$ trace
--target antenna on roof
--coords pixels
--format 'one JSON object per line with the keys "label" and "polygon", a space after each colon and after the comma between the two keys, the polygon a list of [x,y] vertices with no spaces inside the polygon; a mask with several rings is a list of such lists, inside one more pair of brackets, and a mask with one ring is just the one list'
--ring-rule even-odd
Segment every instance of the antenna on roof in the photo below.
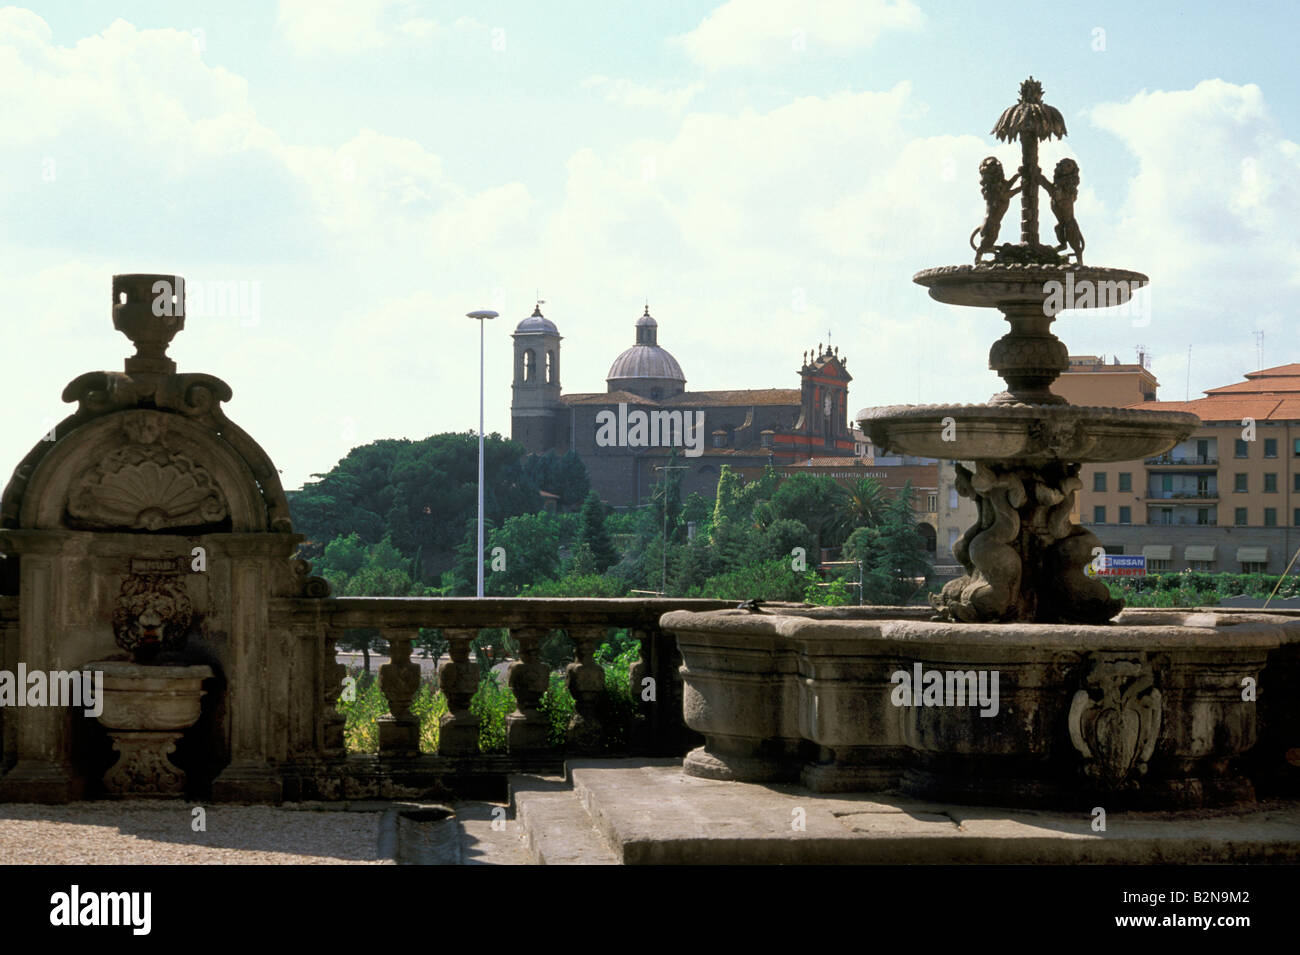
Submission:
{"label": "antenna on roof", "polygon": [[1185,392],[1185,401],[1190,401],[1190,373],[1192,350],[1192,345],[1189,343],[1188,350]]}

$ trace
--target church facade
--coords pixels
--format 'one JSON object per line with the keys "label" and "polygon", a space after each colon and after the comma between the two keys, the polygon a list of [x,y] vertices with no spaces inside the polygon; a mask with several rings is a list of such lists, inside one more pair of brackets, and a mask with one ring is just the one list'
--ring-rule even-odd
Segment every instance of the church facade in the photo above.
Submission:
{"label": "church facade", "polygon": [[646,503],[669,463],[682,469],[682,496],[695,492],[714,495],[721,466],[750,467],[795,465],[811,458],[855,458],[863,451],[850,425],[847,386],[852,379],[838,350],[821,347],[804,354],[796,388],[690,391],[679,363],[658,341],[658,324],[647,309],[634,323],[634,344],[616,357],[608,370],[604,392],[564,394],[560,381],[561,336],[556,325],[542,315],[539,305],[513,332],[512,437],[531,453],[576,451],[586,466],[592,486],[607,504],[625,508]]}

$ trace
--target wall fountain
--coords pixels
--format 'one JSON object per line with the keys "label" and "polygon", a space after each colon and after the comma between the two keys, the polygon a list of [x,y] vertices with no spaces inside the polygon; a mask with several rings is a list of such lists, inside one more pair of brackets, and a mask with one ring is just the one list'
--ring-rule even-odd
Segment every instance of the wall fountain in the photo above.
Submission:
{"label": "wall fountain", "polygon": [[[1161,454],[1200,426],[1194,414],[1071,406],[1050,390],[1069,354],[1050,327],[1062,310],[1124,305],[1149,279],[1136,271],[1083,265],[1084,240],[1073,211],[1080,173],[1075,161],[1062,158],[1049,181],[1038,166],[1038,142],[1067,134],[1061,113],[1042,101],[1042,85],[1030,77],[992,130],[997,139],[1021,145],[1021,168],[1008,180],[995,156],[979,165],[987,218],[970,236],[975,263],[922,270],[914,278],[937,302],[998,310],[1011,328],[990,350],[989,363],[1008,386],[985,404],[877,407],[859,412],[860,425],[878,448],[893,453],[958,460],[958,491],[978,504],[978,520],[953,548],[966,573],[932,598],[933,608],[793,609],[669,613],[661,624],[676,634],[683,656],[685,720],[706,739],[683,763],[687,775],[752,782],[798,782],[815,791],[901,791],[912,795],[1005,806],[1118,807],[1149,809],[1201,807],[1253,800],[1257,793],[1300,793],[1300,770],[1285,757],[1300,743],[1300,620],[1278,614],[1125,610],[1086,569],[1102,551],[1095,535],[1070,520],[1082,463],[1135,460]],[[997,244],[1001,219],[1017,194],[1022,210],[1020,242]],[[1038,190],[1046,191],[1057,222],[1055,247],[1040,242]]]}

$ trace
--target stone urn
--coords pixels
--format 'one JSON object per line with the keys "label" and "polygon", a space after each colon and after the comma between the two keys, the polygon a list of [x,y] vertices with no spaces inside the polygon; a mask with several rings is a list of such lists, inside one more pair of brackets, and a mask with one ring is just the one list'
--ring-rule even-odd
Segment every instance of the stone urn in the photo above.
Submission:
{"label": "stone urn", "polygon": [[120,757],[104,776],[106,791],[111,795],[122,797],[161,797],[182,795],[186,775],[168,759],[181,735],[199,719],[203,681],[214,674],[207,665],[172,666],[113,661],[89,663],[89,670],[103,672],[103,707],[97,719],[107,730]]}

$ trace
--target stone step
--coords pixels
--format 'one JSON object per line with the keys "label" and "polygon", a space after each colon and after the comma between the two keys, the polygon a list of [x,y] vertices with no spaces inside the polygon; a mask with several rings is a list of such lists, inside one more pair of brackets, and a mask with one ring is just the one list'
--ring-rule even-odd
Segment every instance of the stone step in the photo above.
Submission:
{"label": "stone step", "polygon": [[528,776],[510,776],[510,797],[515,814],[515,822],[521,832],[531,863],[541,865],[620,865],[620,858],[597,830],[570,783],[560,777]]}
{"label": "stone step", "polygon": [[678,761],[624,759],[569,762],[568,769],[576,796],[616,857],[626,864],[1208,864],[1300,862],[1300,805],[1291,800],[1213,812],[1113,813],[1106,818],[1106,831],[1093,831],[1091,814],[970,807],[921,801],[887,793],[820,795],[792,786],[768,786],[685,777]]}

